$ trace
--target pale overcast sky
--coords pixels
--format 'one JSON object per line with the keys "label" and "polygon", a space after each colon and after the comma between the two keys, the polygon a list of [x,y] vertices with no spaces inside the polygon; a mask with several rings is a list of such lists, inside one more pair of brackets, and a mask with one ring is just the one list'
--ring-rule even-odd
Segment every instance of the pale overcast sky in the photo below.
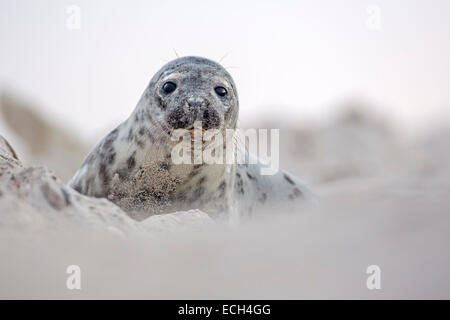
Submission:
{"label": "pale overcast sky", "polygon": [[[225,55],[222,64],[227,67],[237,83],[240,100],[242,121],[260,116],[285,118],[294,121],[327,117],[338,106],[349,99],[358,98],[367,101],[381,112],[392,116],[398,123],[411,131],[433,121],[443,121],[450,118],[450,1],[347,1],[176,1],[88,0],[84,1],[38,0],[0,0],[0,88],[7,87],[36,102],[61,123],[79,130],[82,137],[89,138],[125,119],[132,110],[153,74],[167,61],[175,58],[174,48],[180,55],[199,55],[218,60]],[[81,30],[73,30],[67,27],[69,5],[77,5],[81,10]],[[374,6],[380,10],[380,15],[374,17]]]}

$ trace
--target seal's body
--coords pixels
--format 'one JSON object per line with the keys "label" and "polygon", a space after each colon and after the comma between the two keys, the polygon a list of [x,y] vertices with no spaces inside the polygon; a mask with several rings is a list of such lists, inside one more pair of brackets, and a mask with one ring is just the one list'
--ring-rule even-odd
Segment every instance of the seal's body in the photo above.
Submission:
{"label": "seal's body", "polygon": [[262,176],[259,169],[261,164],[224,164],[190,163],[174,164],[172,152],[177,143],[172,137],[175,130],[185,130],[192,133],[195,129],[195,124],[201,123],[202,130],[213,130],[225,137],[227,129],[235,129],[239,110],[237,91],[233,79],[223,67],[208,59],[197,57],[183,57],[170,62],[155,74],[130,117],[111,132],[95,146],[68,185],[83,194],[96,197],[106,197],[120,206],[134,218],[141,219],[153,214],[198,208],[214,217],[229,217],[234,214],[241,217],[247,216],[258,210],[258,206],[264,206],[287,202],[306,197],[309,193],[307,188],[290,175],[281,171],[271,176]]}

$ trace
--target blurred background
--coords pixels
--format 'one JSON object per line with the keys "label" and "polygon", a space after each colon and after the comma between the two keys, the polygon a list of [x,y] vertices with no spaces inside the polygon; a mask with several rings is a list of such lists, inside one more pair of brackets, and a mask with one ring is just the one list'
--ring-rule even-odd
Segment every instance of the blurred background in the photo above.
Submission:
{"label": "blurred background", "polygon": [[[217,283],[217,291],[209,296],[200,289],[165,289],[163,297],[256,297],[329,297],[450,297],[449,256],[450,155],[450,2],[445,0],[344,1],[122,1],[0,0],[0,134],[8,139],[24,163],[46,165],[66,181],[73,175],[88,152],[100,138],[129,116],[154,73],[164,64],[177,56],[198,55],[218,61],[234,76],[240,99],[240,126],[246,128],[280,128],[280,165],[305,181],[322,198],[321,214],[299,220],[291,226],[281,225],[287,233],[273,231],[269,224],[255,232],[255,237],[271,248],[255,252],[246,228],[236,237],[248,248],[247,256],[232,250],[224,234],[211,242],[242,264],[213,270],[207,283],[196,284],[207,288],[209,283]],[[363,276],[353,277],[371,263],[381,264],[391,282],[385,289],[388,295],[371,295],[361,283]],[[252,271],[254,284],[244,290],[238,282],[230,284],[229,279],[249,279],[242,272],[259,267],[258,261],[267,263],[287,278],[265,285],[258,282],[267,270]],[[299,252],[290,261],[275,244],[263,242],[271,231],[289,244],[289,252]],[[211,247],[197,248],[198,243],[193,240],[184,245],[200,257]],[[192,261],[190,272],[201,277],[201,269]],[[163,275],[169,262],[164,265],[150,265]],[[222,266],[221,256],[207,256]],[[126,265],[110,272],[128,270]],[[177,243],[167,249],[177,251]],[[162,286],[155,278],[153,285]]]}
{"label": "blurred background", "polygon": [[[362,163],[359,171],[373,171],[371,166],[390,161],[399,143],[424,143],[449,130],[450,102],[450,5],[448,1],[341,1],[245,1],[212,2],[208,1],[133,1],[132,5],[127,1],[53,1],[1,0],[0,5],[0,51],[1,129],[25,160],[47,164],[65,178],[70,177],[89,148],[130,114],[151,77],[163,64],[179,55],[201,55],[221,62],[232,74],[237,84],[240,98],[240,125],[244,127],[274,127],[282,129],[281,140],[290,142],[290,137],[298,142],[298,148],[287,148],[303,166],[295,166],[285,157],[281,157],[282,165],[312,181],[345,175],[349,169],[340,167],[336,173],[326,173],[327,177],[318,177],[319,172],[311,172],[310,163],[327,159],[327,165],[346,166],[347,157],[366,157],[372,164]],[[46,153],[61,157],[61,148],[67,149],[67,169],[56,167],[56,161],[47,162]],[[353,127],[357,134],[348,131],[345,127]],[[57,130],[57,134],[39,130]],[[405,163],[400,158],[402,170]]]}

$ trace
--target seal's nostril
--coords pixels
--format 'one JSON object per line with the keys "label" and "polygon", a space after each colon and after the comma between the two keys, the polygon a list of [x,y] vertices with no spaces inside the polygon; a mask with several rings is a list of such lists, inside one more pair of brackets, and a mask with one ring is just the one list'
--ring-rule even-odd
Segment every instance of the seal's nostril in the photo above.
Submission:
{"label": "seal's nostril", "polygon": [[197,107],[201,106],[202,103],[199,101],[195,101],[189,100],[188,103],[189,106],[192,107]]}
{"label": "seal's nostril", "polygon": [[206,102],[204,99],[198,98],[196,99],[189,99],[187,102],[189,107],[199,107],[207,103]]}

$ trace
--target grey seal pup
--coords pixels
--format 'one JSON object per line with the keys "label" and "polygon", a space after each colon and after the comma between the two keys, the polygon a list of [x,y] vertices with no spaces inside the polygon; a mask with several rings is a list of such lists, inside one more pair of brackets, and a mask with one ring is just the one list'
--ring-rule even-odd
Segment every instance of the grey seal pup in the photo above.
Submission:
{"label": "grey seal pup", "polygon": [[[172,156],[173,149],[178,142],[173,140],[172,135],[175,130],[183,129],[192,132],[196,123],[200,123],[203,130],[215,130],[225,136],[228,129],[236,129],[239,110],[239,102],[235,83],[229,73],[219,64],[211,60],[200,57],[189,56],[176,59],[166,64],[154,75],[130,117],[113,130],[94,147],[69,183],[72,188],[85,195],[96,197],[105,197],[124,209],[131,217],[140,220],[150,215],[171,212],[178,210],[200,209],[215,218],[226,219],[233,217],[240,219],[246,219],[268,208],[277,208],[280,204],[298,203],[312,198],[312,194],[306,186],[290,174],[281,170],[272,175],[260,175],[261,163],[256,159],[257,164],[215,163],[174,164]],[[246,150],[237,150],[233,152],[242,152],[251,157]]]}

